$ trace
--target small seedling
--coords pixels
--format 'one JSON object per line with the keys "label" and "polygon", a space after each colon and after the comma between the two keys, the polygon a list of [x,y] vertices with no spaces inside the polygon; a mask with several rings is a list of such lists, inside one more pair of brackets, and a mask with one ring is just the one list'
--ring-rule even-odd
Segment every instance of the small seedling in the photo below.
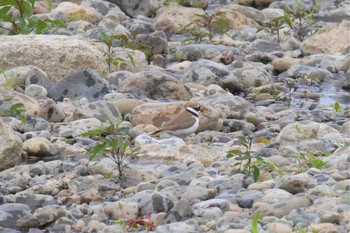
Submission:
{"label": "small seedling", "polygon": [[284,20],[287,24],[292,32],[294,32],[299,40],[302,41],[309,32],[314,33],[317,31],[317,27],[314,31],[313,28],[317,25],[317,21],[314,20],[314,15],[319,5],[319,1],[315,1],[313,8],[310,10],[306,7],[304,5],[300,0],[296,0],[298,1],[295,1],[295,9],[291,10],[285,12],[284,16]]}
{"label": "small seedling", "polygon": [[297,81],[293,79],[285,79],[284,82],[286,85],[288,89],[288,92],[286,98],[288,106],[289,107],[291,106],[293,93],[294,93],[296,89],[296,85]]}
{"label": "small seedling", "polygon": [[101,155],[112,160],[116,165],[119,173],[118,178],[122,184],[124,180],[124,170],[127,166],[126,159],[131,156],[135,156],[139,148],[131,148],[126,140],[124,132],[118,129],[121,122],[121,118],[118,118],[117,123],[113,123],[110,119],[110,123],[108,127],[100,129],[91,130],[82,134],[82,136],[87,137],[93,137],[100,142],[92,148],[89,153],[90,154],[89,159],[91,162],[97,155]]}
{"label": "small seedling", "polygon": [[342,112],[344,109],[339,102],[336,102],[332,105],[331,105],[336,112]]}
{"label": "small seedling", "polygon": [[15,82],[13,74],[10,74],[8,77],[6,73],[7,72],[4,72],[0,67],[0,75],[1,73],[5,80],[5,88],[9,90],[13,90],[15,86]]}
{"label": "small seedling", "polygon": [[[247,149],[243,152],[239,149],[230,150],[225,157],[230,158],[236,157],[234,158],[240,161],[234,164],[239,166],[239,171],[247,175],[252,174],[254,181],[258,181],[261,173],[261,165],[267,166],[267,168],[263,168],[265,172],[275,171],[280,174],[282,174],[281,170],[276,166],[273,162],[264,160],[261,156],[254,156],[251,150],[252,149],[252,145],[254,138],[250,136],[241,136],[238,138],[241,145]],[[255,141],[259,143],[269,144],[271,142],[265,138],[256,138]]]}
{"label": "small seedling", "polygon": [[259,233],[258,224],[261,216],[261,212],[257,212],[254,216],[252,220],[251,233]]}
{"label": "small seedling", "polygon": [[212,14],[204,13],[206,14],[195,14],[196,18],[195,18],[188,24],[183,27],[182,30],[187,30],[191,27],[195,27],[191,31],[192,38],[184,40],[183,44],[184,43],[188,43],[192,41],[199,43],[201,42],[212,43],[214,35],[214,31],[218,31],[223,34],[227,32],[229,28],[229,25],[227,20],[221,17],[222,14],[223,16],[223,12],[216,12]]}
{"label": "small seedling", "polygon": [[[0,28],[4,30],[9,32],[10,35],[23,34],[29,34],[33,32],[37,34],[41,34],[46,32],[57,27],[65,27],[65,24],[60,20],[54,20],[47,18],[43,20],[39,19],[38,17],[33,14],[34,7],[36,0],[0,0]],[[9,13],[11,8],[15,8],[18,12],[18,16],[13,16]],[[4,27],[2,23],[10,23],[12,27],[10,28]]]}
{"label": "small seedling", "polygon": [[[23,103],[15,103],[17,104],[12,104],[10,108],[2,111],[0,113],[0,117],[7,116],[15,117],[16,118],[20,120],[25,124],[27,121],[27,119],[24,113],[26,111]],[[0,100],[0,104],[2,102],[8,102],[10,103],[13,98],[14,97],[5,97],[4,99]]]}
{"label": "small seedling", "polygon": [[289,170],[299,173],[303,172],[311,168],[314,168],[321,169],[328,163],[322,160],[310,153],[301,153],[296,155],[291,156],[291,157],[296,159],[297,161],[297,165],[295,168],[289,169]]}
{"label": "small seedling", "polygon": [[263,30],[271,34],[276,36],[277,43],[280,43],[281,41],[281,30],[286,26],[284,22],[284,17],[282,16],[274,18],[271,20],[269,20],[263,23],[262,27],[260,27],[257,31],[257,33]]}

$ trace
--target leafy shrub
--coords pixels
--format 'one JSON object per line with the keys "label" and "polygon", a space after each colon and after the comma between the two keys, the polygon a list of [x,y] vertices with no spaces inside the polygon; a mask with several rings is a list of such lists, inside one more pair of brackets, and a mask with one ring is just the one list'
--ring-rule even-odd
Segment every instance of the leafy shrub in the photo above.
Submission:
{"label": "leafy shrub", "polygon": [[90,154],[89,159],[91,162],[98,155],[102,155],[102,156],[110,159],[116,164],[118,172],[118,178],[123,184],[124,178],[124,170],[127,166],[126,159],[130,156],[135,156],[137,152],[138,148],[132,149],[127,142],[125,132],[124,132],[118,128],[121,122],[121,119],[118,119],[116,123],[110,122],[108,127],[104,128],[91,130],[86,132],[81,135],[87,137],[93,137],[99,141],[90,151],[89,154]]}
{"label": "leafy shrub", "polygon": [[[33,15],[33,11],[36,0],[0,0],[0,28],[6,30],[10,35],[23,34],[29,34],[33,32],[37,34],[41,34],[47,32],[47,31],[59,26],[66,26],[63,22],[59,20],[46,19],[42,20],[37,17],[38,16]],[[13,16],[10,13],[10,9],[15,9],[18,11],[18,15]],[[4,23],[9,23],[11,26],[11,28],[4,27]]]}
{"label": "leafy shrub", "polygon": [[196,18],[195,18],[188,24],[184,26],[182,30],[188,30],[190,26],[194,26],[194,29],[190,31],[191,35],[191,36],[183,41],[184,45],[192,42],[197,43],[212,43],[213,41],[214,33],[215,29],[221,33],[225,33],[228,31],[229,27],[227,20],[226,20],[220,16],[224,14],[223,12],[216,12],[212,14],[204,13],[206,14],[196,14]]}
{"label": "leafy shrub", "polygon": [[251,149],[252,149],[252,144],[254,140],[259,143],[269,144],[269,140],[265,138],[258,138],[254,139],[253,137],[249,136],[241,136],[238,138],[241,145],[247,149],[244,152],[239,149],[230,150],[225,157],[230,158],[234,158],[239,161],[233,165],[239,165],[239,171],[247,175],[252,175],[255,182],[259,180],[260,175],[262,171],[266,172],[275,171],[279,174],[282,174],[282,172],[273,162],[265,160],[259,156],[255,156]]}

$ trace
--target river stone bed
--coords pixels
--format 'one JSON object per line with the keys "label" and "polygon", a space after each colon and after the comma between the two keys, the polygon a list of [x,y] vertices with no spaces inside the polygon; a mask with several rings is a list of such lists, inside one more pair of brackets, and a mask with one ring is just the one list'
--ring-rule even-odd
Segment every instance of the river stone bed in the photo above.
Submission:
{"label": "river stone bed", "polygon": [[[250,233],[256,219],[259,233],[346,233],[350,232],[350,113],[349,0],[322,1],[314,16],[318,21],[319,32],[306,35],[301,42],[295,33],[283,34],[280,43],[276,43],[276,37],[264,31],[256,31],[266,19],[279,16],[292,7],[295,1],[253,0],[220,1],[216,0],[182,1],[178,4],[170,4],[166,1],[124,1],[84,0],[76,2],[55,1],[51,9],[44,8],[45,2],[38,1],[34,8],[39,17],[59,19],[66,23],[67,28],[57,28],[44,35],[28,35],[8,36],[3,28],[0,38],[0,80],[0,233],[45,233],[95,232],[100,233],[147,232],[164,233]],[[96,139],[81,136],[86,131],[108,126],[110,119],[114,122],[123,119],[118,128],[126,132],[129,145],[138,148],[137,156],[128,158],[123,181],[119,182],[117,166],[109,159],[98,156],[90,162],[88,151],[96,144]],[[214,30],[213,44],[182,44],[182,40],[190,38],[189,30],[180,30],[198,15],[206,13],[221,12],[231,28],[223,35]],[[201,104],[201,123],[196,133],[184,138],[178,138],[165,133],[149,135],[183,108],[194,103]],[[121,64],[109,68],[105,60],[106,46],[97,41],[102,31],[108,34],[130,34],[137,29],[138,33],[133,42],[149,48],[147,56],[140,51],[119,47],[113,48],[114,54]],[[257,165],[260,170],[259,180],[254,181],[253,174],[241,173],[238,155],[227,158],[228,151],[247,151],[239,139],[243,136],[253,138],[250,154],[263,160],[276,166],[272,171],[266,164]],[[15,103],[22,103],[25,109],[26,123],[7,112]],[[6,88],[8,77],[13,78],[15,90]],[[311,7],[314,1],[302,0],[306,7]],[[138,221],[133,229],[126,224]]]}

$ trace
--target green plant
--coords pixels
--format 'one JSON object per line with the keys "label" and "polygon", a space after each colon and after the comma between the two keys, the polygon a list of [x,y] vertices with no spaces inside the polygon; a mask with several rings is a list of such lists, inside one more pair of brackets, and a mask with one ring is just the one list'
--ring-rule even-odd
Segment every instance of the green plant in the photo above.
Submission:
{"label": "green plant", "polygon": [[284,16],[279,16],[281,17],[278,17],[265,21],[261,27],[257,30],[257,33],[263,30],[271,34],[276,36],[277,43],[280,43],[281,41],[281,34],[280,34],[282,29],[285,28]]}
{"label": "green plant", "polygon": [[[1,28],[9,32],[10,35],[21,34],[29,34],[33,32],[37,34],[40,34],[59,26],[65,27],[65,25],[62,21],[58,20],[53,20],[48,18],[43,20],[39,19],[37,16],[33,15],[33,11],[36,0],[0,0],[0,28]],[[18,12],[18,16],[13,16],[9,13],[11,8],[15,8]],[[4,27],[2,23],[11,23],[11,28]]]}
{"label": "green plant", "polygon": [[116,165],[119,173],[118,178],[122,184],[124,180],[124,170],[127,166],[126,159],[131,156],[136,156],[138,148],[132,149],[127,142],[125,132],[124,132],[118,128],[121,122],[121,118],[119,118],[115,124],[111,121],[109,122],[109,126],[105,128],[91,130],[86,132],[81,135],[87,137],[93,137],[99,141],[89,152],[90,155],[89,158],[90,161],[94,159],[97,155],[101,155],[112,160]]}
{"label": "green plant", "polygon": [[219,31],[221,33],[225,33],[229,30],[229,25],[227,20],[221,17],[222,14],[223,16],[223,12],[216,12],[212,14],[204,13],[206,14],[194,14],[197,16],[191,22],[183,27],[182,30],[187,30],[191,27],[195,28],[190,31],[192,37],[188,38],[183,41],[183,43],[189,43],[193,41],[197,43],[205,42],[206,44],[207,42],[212,43],[213,41],[214,33],[215,31]]}
{"label": "green plant", "polygon": [[286,98],[288,106],[289,107],[291,106],[293,93],[294,93],[297,81],[293,79],[285,79],[284,82],[288,89],[288,94],[287,92]]}
{"label": "green plant", "polygon": [[[314,20],[314,14],[316,11],[319,5],[319,1],[315,1],[314,5],[310,11],[300,0],[297,0],[293,9],[291,10],[286,11],[283,17],[284,17],[284,22],[289,26],[290,30],[294,32],[296,35],[298,39],[302,41],[306,35],[310,32],[313,32],[313,28],[315,27],[317,23],[318,22]],[[314,32],[316,31],[315,29]]]}
{"label": "green plant", "polygon": [[116,223],[119,224],[126,224],[127,230],[131,230],[132,229],[137,228],[140,226],[144,226],[147,231],[151,231],[154,226],[154,222],[151,219],[151,213],[149,213],[145,215],[143,219],[138,220],[132,219],[124,221],[125,220],[117,220]]}
{"label": "green plant", "polygon": [[290,169],[289,168],[290,171],[298,173],[304,172],[309,169],[311,168],[315,168],[320,169],[326,165],[328,163],[320,159],[314,155],[310,153],[301,153],[299,154],[298,154],[290,156],[291,158],[295,158],[297,162],[297,166]]}
{"label": "green plant", "polygon": [[259,233],[258,225],[260,217],[261,217],[261,212],[258,211],[254,216],[252,220],[251,233]]}
{"label": "green plant", "polygon": [[335,103],[331,105],[336,112],[342,112],[344,109],[339,102],[335,102]]}
{"label": "green plant", "polygon": [[9,90],[13,90],[15,86],[15,82],[13,74],[11,74],[8,76],[0,67],[0,75],[1,73],[5,80],[5,88]]}
{"label": "green plant", "polygon": [[[15,117],[16,118],[20,120],[24,123],[28,122],[27,121],[27,119],[24,113],[26,111],[24,107],[24,104],[22,103],[11,104],[11,102],[13,99],[13,97],[5,97],[4,99],[0,100],[0,103],[7,102],[11,105],[10,108],[7,109],[0,112],[0,117],[7,116]],[[1,103],[0,105],[2,105]]]}
{"label": "green plant", "polygon": [[[245,151],[243,152],[239,149],[234,149],[229,151],[225,157],[230,158],[236,157],[234,158],[239,161],[233,165],[239,165],[239,171],[247,175],[252,175],[255,182],[259,180],[262,169],[266,172],[275,171],[279,174],[282,174],[281,170],[276,166],[273,162],[265,160],[259,156],[255,156],[252,152],[252,145],[254,138],[250,136],[239,136],[239,141],[242,146],[245,147]],[[257,138],[254,140],[259,143],[269,144],[269,140],[265,138]],[[266,168],[261,168],[263,164]]]}

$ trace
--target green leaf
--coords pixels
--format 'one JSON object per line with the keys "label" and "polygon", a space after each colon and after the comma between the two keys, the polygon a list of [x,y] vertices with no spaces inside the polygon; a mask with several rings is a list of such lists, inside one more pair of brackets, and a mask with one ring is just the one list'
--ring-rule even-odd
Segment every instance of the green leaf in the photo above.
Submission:
{"label": "green leaf", "polygon": [[260,217],[261,217],[261,213],[259,210],[254,216],[252,220],[252,222],[251,233],[259,233],[258,225]]}
{"label": "green leaf", "polygon": [[289,14],[286,12],[285,12],[284,16],[284,20],[288,25],[291,29],[293,26],[293,24]]}
{"label": "green leaf", "polygon": [[35,30],[36,34],[41,34],[48,30],[49,30],[48,24],[46,22],[40,21],[38,23],[37,21],[36,32]]}
{"label": "green leaf", "polygon": [[255,182],[257,182],[259,178],[260,174],[260,171],[258,167],[257,166],[253,166],[253,177]]}
{"label": "green leaf", "polygon": [[104,153],[107,147],[108,147],[108,143],[106,140],[105,142],[98,144],[94,147],[91,149],[89,159],[90,161],[94,159],[96,155]]}
{"label": "green leaf", "polygon": [[333,153],[329,151],[325,152],[324,151],[323,155],[329,157],[327,156],[331,156]]}
{"label": "green leaf", "polygon": [[266,138],[257,138],[254,140],[258,143],[262,143],[268,145],[266,144],[270,144],[270,140]]}
{"label": "green leaf", "polygon": [[100,136],[103,132],[104,134],[104,129],[93,129],[95,130],[90,130],[81,134],[81,136],[85,137]]}
{"label": "green leaf", "polygon": [[240,142],[243,146],[248,147],[248,141],[246,137],[244,136],[239,136],[238,138]]}
{"label": "green leaf", "polygon": [[232,149],[234,150],[230,150],[226,155],[226,158],[231,158],[241,153],[242,152],[238,149]]}
{"label": "green leaf", "polygon": [[135,67],[135,64],[133,56],[131,54],[127,54],[127,55],[134,67]]}
{"label": "green leaf", "polygon": [[5,6],[1,8],[0,11],[0,18],[3,22],[4,20],[4,18],[10,17],[6,15],[10,9],[12,7],[10,6]]}
{"label": "green leaf", "polygon": [[317,169],[321,169],[323,167],[328,163],[324,161],[323,161],[315,156],[311,154],[309,154],[309,156],[314,165]]}

